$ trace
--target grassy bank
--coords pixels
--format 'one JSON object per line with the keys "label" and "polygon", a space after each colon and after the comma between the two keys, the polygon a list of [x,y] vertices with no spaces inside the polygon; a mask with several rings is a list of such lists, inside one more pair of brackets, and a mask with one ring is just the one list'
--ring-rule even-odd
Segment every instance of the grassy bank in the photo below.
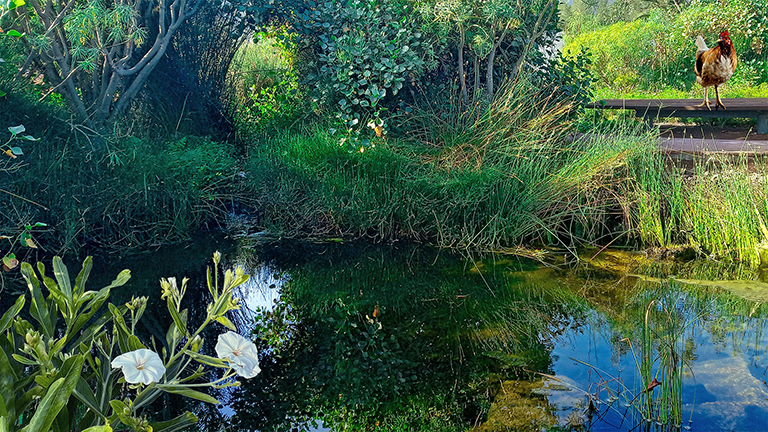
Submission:
{"label": "grassy bank", "polygon": [[412,135],[420,138],[379,140],[374,149],[354,154],[339,146],[337,139],[318,129],[267,137],[253,146],[249,171],[265,227],[288,236],[370,237],[387,240],[406,239],[434,243],[447,247],[490,249],[527,244],[544,244],[569,248],[585,243],[605,244],[624,230],[621,197],[628,184],[628,167],[652,149],[653,141],[650,136],[572,141],[569,135],[571,128],[566,105],[545,100],[529,109],[521,108],[516,99],[532,96],[511,92],[507,99],[501,98],[484,114],[461,126],[442,124],[434,118],[415,126]]}
{"label": "grassy bank", "polygon": [[229,206],[238,193],[238,160],[231,145],[200,137],[183,137],[156,142],[134,137],[114,137],[104,143],[106,150],[98,149],[93,137],[76,130],[69,130],[67,123],[52,112],[41,110],[36,118],[11,115],[7,122],[14,125],[26,122],[27,131],[41,140],[34,142],[20,142],[24,155],[16,159],[16,170],[0,170],[1,187],[10,193],[0,193],[0,234],[7,237],[0,246],[0,256],[10,251],[23,259],[30,251],[19,238],[26,226],[41,222],[47,226],[32,229],[33,241],[47,253],[63,253],[128,252],[187,238],[191,233],[205,226],[212,227],[223,220]]}

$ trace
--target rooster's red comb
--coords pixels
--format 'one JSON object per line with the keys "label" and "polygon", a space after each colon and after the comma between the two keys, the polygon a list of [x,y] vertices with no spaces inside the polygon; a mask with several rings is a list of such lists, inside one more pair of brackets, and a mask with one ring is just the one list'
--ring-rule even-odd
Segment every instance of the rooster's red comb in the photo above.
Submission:
{"label": "rooster's red comb", "polygon": [[719,38],[720,37],[722,39],[728,38],[729,37],[729,33],[728,30],[723,30],[720,34]]}

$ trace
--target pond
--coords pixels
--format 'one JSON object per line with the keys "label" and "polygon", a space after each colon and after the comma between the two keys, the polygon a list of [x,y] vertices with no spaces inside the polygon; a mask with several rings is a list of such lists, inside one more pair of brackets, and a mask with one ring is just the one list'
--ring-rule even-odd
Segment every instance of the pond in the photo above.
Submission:
{"label": "pond", "polygon": [[161,312],[159,277],[191,277],[189,297],[192,321],[196,305],[206,302],[205,269],[214,250],[222,250],[227,266],[242,266],[252,277],[241,289],[242,307],[232,319],[243,335],[252,335],[261,351],[261,374],[229,392],[217,395],[226,405],[215,409],[198,407],[205,430],[272,431],[303,430],[311,431],[346,430],[441,431],[641,430],[750,431],[768,429],[768,336],[764,331],[768,308],[754,297],[730,290],[726,280],[748,280],[751,288],[763,288],[756,271],[709,262],[647,261],[639,254],[592,250],[580,264],[567,256],[549,264],[512,255],[476,255],[402,245],[328,244],[220,240],[217,244],[202,242],[95,267],[107,280],[123,268],[131,268],[134,277],[117,296],[148,295],[158,309],[148,314],[147,331],[157,337],[170,319]]}

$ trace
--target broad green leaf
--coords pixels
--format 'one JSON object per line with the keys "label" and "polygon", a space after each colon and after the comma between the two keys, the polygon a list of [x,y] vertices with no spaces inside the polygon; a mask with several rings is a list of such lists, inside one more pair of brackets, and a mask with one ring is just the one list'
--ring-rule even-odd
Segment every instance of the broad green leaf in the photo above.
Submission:
{"label": "broad green leaf", "polygon": [[191,388],[179,385],[161,384],[157,384],[157,388],[167,392],[177,394],[194,399],[213,404],[218,405],[221,403],[218,400],[207,394],[191,389]]}
{"label": "broad green leaf", "polygon": [[172,299],[169,297],[167,300],[168,309],[171,315],[175,325],[176,325],[180,333],[185,336],[189,336],[186,326],[186,320],[182,320],[181,316],[180,316]]}
{"label": "broad green leaf", "polygon": [[85,380],[81,377],[80,377],[72,394],[88,408],[98,414],[102,418],[106,418],[106,413],[103,412],[96,399],[93,393],[93,391]]}
{"label": "broad green leaf", "polygon": [[113,429],[108,425],[102,425],[100,426],[96,426],[90,427],[82,431],[83,432],[112,432]]}
{"label": "broad green leaf", "polygon": [[36,138],[30,135],[25,135],[22,137],[24,140],[31,141],[38,141],[41,139],[37,138]]}
{"label": "broad green leaf", "polygon": [[122,271],[121,271],[115,279],[110,283],[109,287],[112,288],[118,287],[123,285],[130,279],[131,275],[130,270],[126,269]]}
{"label": "broad green leaf", "polygon": [[22,37],[23,35],[23,34],[16,30],[14,30],[12,29],[7,32],[8,35],[16,37]]}
{"label": "broad green leaf", "polygon": [[222,315],[223,316],[220,316],[216,317],[216,321],[220,323],[231,330],[236,331],[237,331],[237,329],[233,323],[226,317]]}
{"label": "broad green leaf", "polygon": [[31,294],[30,314],[37,320],[41,327],[43,334],[49,337],[53,337],[55,331],[54,326],[45,301],[40,288],[40,283],[31,265],[27,263],[22,263],[21,268],[21,273],[26,281]]}
{"label": "broad green leaf", "polygon": [[112,315],[114,324],[117,331],[117,339],[121,352],[126,353],[130,351],[128,340],[129,335],[131,334],[126,325],[123,315],[128,308],[122,309],[117,307],[110,303],[108,303],[108,307]]}
{"label": "broad green leaf", "polygon": [[21,148],[19,147],[11,147],[10,149],[13,154],[17,156],[23,155],[23,152]]}
{"label": "broad green leaf", "polygon": [[153,432],[173,432],[182,431],[196,424],[198,419],[195,415],[188,411],[183,414],[169,421],[149,424],[153,428]]}
{"label": "broad green leaf", "polygon": [[68,358],[63,364],[60,372],[67,371],[66,377],[62,377],[55,381],[48,390],[40,402],[29,424],[26,428],[27,432],[40,431],[48,431],[59,412],[67,403],[74,388],[79,380],[84,360],[83,356],[79,355]]}
{"label": "broad green leaf", "polygon": [[65,265],[60,257],[57,256],[53,258],[53,264],[54,276],[56,280],[61,291],[63,292],[70,304],[73,304],[73,300],[71,284],[67,267]]}
{"label": "broad green leaf", "polygon": [[109,403],[114,413],[122,422],[126,424],[130,424],[131,420],[130,416],[126,415],[125,413],[130,411],[126,405],[126,404],[119,400],[110,400]]}
{"label": "broad green leaf", "polygon": [[25,303],[25,296],[21,294],[17,299],[14,305],[5,312],[0,320],[0,333],[4,333],[5,331],[9,329],[14,319],[19,313],[23,307]]}
{"label": "broad green leaf", "polygon": [[83,262],[81,270],[76,278],[74,292],[74,296],[80,297],[85,291],[85,287],[93,265],[92,262],[93,261],[91,256],[88,256]]}
{"label": "broad green leaf", "polygon": [[90,427],[82,431],[83,432],[112,432],[112,428],[108,425],[104,425],[100,426],[96,426]]}
{"label": "broad green leaf", "polygon": [[142,343],[138,337],[132,334],[131,333],[128,337],[128,346],[131,351],[142,349],[146,348],[146,346]]}
{"label": "broad green leaf", "polygon": [[[8,358],[4,352],[0,352],[0,398],[2,398],[2,406],[0,409],[0,415],[15,417],[15,406],[13,402],[15,398],[16,387],[15,386],[16,376]],[[6,401],[10,402],[10,413],[6,402]]]}

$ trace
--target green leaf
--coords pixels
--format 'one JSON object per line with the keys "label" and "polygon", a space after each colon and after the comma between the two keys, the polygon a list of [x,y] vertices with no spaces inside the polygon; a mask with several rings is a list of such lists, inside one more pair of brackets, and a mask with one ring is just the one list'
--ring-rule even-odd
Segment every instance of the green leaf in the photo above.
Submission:
{"label": "green leaf", "polygon": [[163,384],[159,384],[155,386],[160,389],[169,393],[177,394],[194,399],[213,404],[218,405],[221,403],[218,400],[207,394],[197,391],[185,386],[177,385]]}
{"label": "green leaf", "polygon": [[8,35],[16,37],[22,37],[23,35],[23,34],[17,31],[12,29],[7,32]]}
{"label": "green leaf", "polygon": [[100,426],[96,426],[90,427],[82,431],[83,432],[112,432],[112,428],[108,425],[104,425]]}
{"label": "green leaf", "polygon": [[41,139],[37,138],[36,138],[30,135],[25,135],[21,137],[24,138],[22,139],[29,141],[38,141]]}
{"label": "green leaf", "polygon": [[175,325],[176,325],[180,333],[185,336],[189,336],[186,326],[186,319],[182,321],[182,317],[179,314],[174,303],[170,297],[167,301],[168,303],[168,309],[171,315]]}
{"label": "green leaf", "polygon": [[0,320],[0,333],[4,333],[5,331],[9,329],[14,319],[19,313],[23,307],[25,303],[25,296],[21,295],[16,301],[14,305],[5,312]]}
{"label": "green leaf", "polygon": [[48,431],[62,408],[66,405],[74,388],[79,380],[84,360],[84,356],[78,355],[67,359],[61,369],[60,373],[67,371],[67,375],[56,380],[48,389],[45,395],[40,402],[28,426],[23,429],[27,432],[40,431]]}
{"label": "green leaf", "polygon": [[[78,301],[80,296],[82,296],[85,291],[85,287],[86,283],[91,271],[92,267],[92,257],[88,256],[83,262],[81,270],[76,278],[75,285],[73,291],[73,295]],[[34,226],[38,226],[37,224]]]}
{"label": "green leaf", "polygon": [[128,336],[128,346],[131,351],[133,351],[146,348],[146,346],[142,343],[138,337],[132,334]]}
{"label": "green leaf", "polygon": [[228,367],[228,364],[223,360],[218,358],[205,355],[200,353],[188,352],[189,356],[195,360],[203,364],[215,367],[219,367],[221,368]]}
{"label": "green leaf", "polygon": [[216,317],[216,321],[220,323],[231,330],[236,331],[238,330],[235,326],[229,319],[222,315],[223,316],[220,316]]}
{"label": "green leaf", "polygon": [[19,147],[11,147],[11,149],[10,149],[13,154],[17,156],[23,155],[23,152],[21,148]]}
{"label": "green leaf", "polygon": [[131,424],[131,416],[124,414],[130,411],[126,405],[126,404],[119,400],[110,400],[109,403],[112,408],[115,415],[124,423],[128,425]]}
{"label": "green leaf", "polygon": [[183,414],[169,421],[164,422],[150,423],[150,425],[154,432],[174,432],[181,431],[196,424],[198,419],[195,415],[188,411]]}
{"label": "green leaf", "polygon": [[[2,408],[0,412],[0,415],[4,416],[8,416],[11,418],[15,418],[15,406],[13,402],[15,398],[15,394],[16,390],[15,386],[16,376],[8,358],[4,352],[0,351],[0,397],[2,400]],[[0,420],[0,427],[3,427],[4,420]],[[6,401],[11,402],[9,407]]]}
{"label": "green leaf", "polygon": [[29,366],[38,366],[38,363],[35,361],[22,356],[17,354],[12,354],[12,357],[19,363]]}
{"label": "green leaf", "polygon": [[25,131],[26,130],[24,126],[25,125],[17,125],[19,126],[9,127],[8,126],[9,131],[15,136]]}
{"label": "green leaf", "polygon": [[81,377],[80,377],[72,394],[88,408],[96,413],[102,418],[106,418],[106,414],[102,410],[97,401],[93,393],[93,391],[85,380]]}
{"label": "green leaf", "polygon": [[53,264],[54,276],[58,284],[59,289],[62,291],[71,305],[74,303],[73,300],[71,284],[67,268],[60,257],[57,256],[53,258]]}
{"label": "green leaf", "polygon": [[37,278],[31,265],[27,263],[22,263],[21,268],[21,272],[24,278],[27,282],[28,287],[31,293],[31,298],[32,302],[29,310],[31,315],[37,320],[41,327],[43,334],[49,337],[53,337],[55,331],[53,322],[49,313],[46,302],[42,295],[38,278]]}

